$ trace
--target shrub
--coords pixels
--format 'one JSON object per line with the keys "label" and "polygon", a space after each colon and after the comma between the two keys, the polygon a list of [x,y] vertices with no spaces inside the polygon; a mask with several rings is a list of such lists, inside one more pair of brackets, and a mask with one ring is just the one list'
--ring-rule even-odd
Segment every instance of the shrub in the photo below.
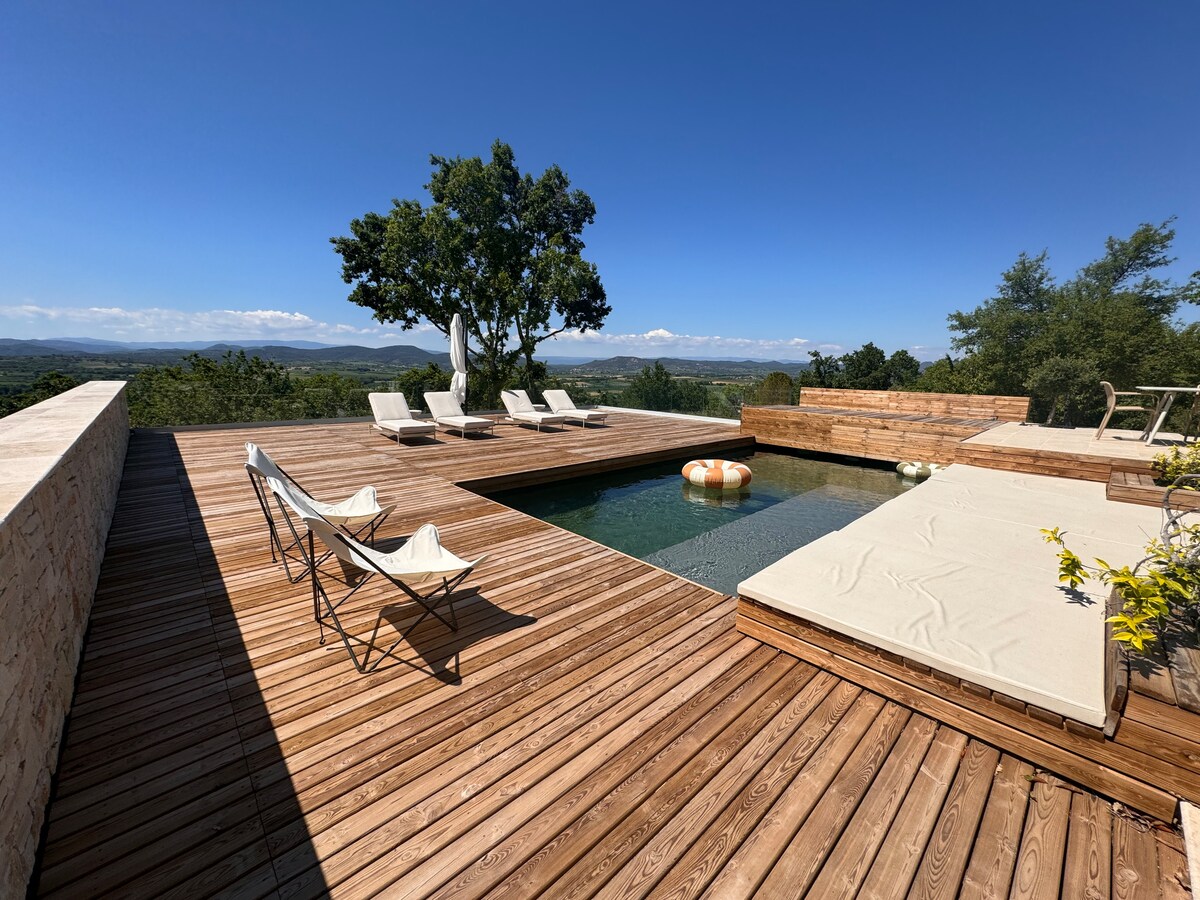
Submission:
{"label": "shrub", "polygon": [[1115,567],[1098,557],[1090,567],[1066,546],[1063,533],[1057,528],[1042,530],[1045,540],[1059,547],[1059,582],[1076,591],[1087,579],[1094,578],[1112,587],[1121,603],[1121,610],[1106,620],[1114,625],[1113,639],[1142,654],[1172,628],[1197,631],[1197,600],[1200,596],[1200,524],[1182,524],[1188,510],[1172,510],[1169,506],[1171,491],[1200,482],[1200,475],[1183,475],[1178,478],[1164,498],[1164,523],[1159,537],[1147,545],[1145,558],[1134,566]]}
{"label": "shrub", "polygon": [[[1195,444],[1182,453],[1178,447],[1174,447],[1155,456],[1152,465],[1155,475],[1155,482],[1161,486],[1172,485],[1183,476],[1200,474],[1200,444]],[[1191,490],[1200,489],[1200,484],[1188,479],[1180,487]]]}

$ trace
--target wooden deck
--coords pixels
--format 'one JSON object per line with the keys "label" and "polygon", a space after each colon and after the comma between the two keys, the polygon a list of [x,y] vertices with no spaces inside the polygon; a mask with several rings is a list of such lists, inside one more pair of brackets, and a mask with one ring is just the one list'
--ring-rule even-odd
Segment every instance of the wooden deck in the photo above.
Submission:
{"label": "wooden deck", "polygon": [[[546,467],[562,475],[733,443],[737,430],[686,422],[617,415],[611,428],[546,435],[504,426],[495,437],[398,448],[360,425],[134,434],[69,723],[37,885],[38,895],[358,897],[588,896],[735,897],[1184,897],[1187,874],[1178,835],[945,724],[735,632],[733,600],[496,504],[455,484],[520,483]],[[262,444],[317,495],[333,497],[369,482],[401,506],[384,527],[381,542],[432,520],[461,555],[490,554],[457,602],[458,633],[425,623],[378,672],[359,677],[339,644],[318,645],[307,584],[289,585],[268,553],[263,525],[241,465],[248,438]],[[412,612],[376,586],[363,591],[345,617],[351,628],[368,633],[382,607],[384,632],[403,626]]]}

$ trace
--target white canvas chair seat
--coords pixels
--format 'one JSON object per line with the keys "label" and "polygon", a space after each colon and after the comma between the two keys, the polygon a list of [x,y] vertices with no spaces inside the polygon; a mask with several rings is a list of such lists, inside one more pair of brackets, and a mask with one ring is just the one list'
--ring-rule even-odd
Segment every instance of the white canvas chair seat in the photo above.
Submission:
{"label": "white canvas chair seat", "polygon": [[[342,502],[330,504],[317,500],[289,475],[264,451],[249,441],[246,445],[248,456],[245,466],[268,526],[272,560],[282,559],[288,580],[295,584],[308,575],[309,563],[303,538],[296,526],[295,518],[320,517],[356,538],[366,532],[368,541],[373,542],[377,528],[395,508],[395,504],[380,507],[374,486],[366,486]],[[271,498],[291,535],[291,540],[285,545],[279,524],[271,508]],[[294,576],[290,567],[293,562],[302,563],[302,569]]]}
{"label": "white canvas chair seat", "polygon": [[451,392],[428,392],[423,395],[426,404],[435,423],[442,428],[449,430],[458,430],[464,439],[467,432],[492,431],[495,424],[493,420],[464,414],[460,404]]}
{"label": "white canvas chair seat", "polygon": [[[377,501],[376,489],[372,486],[366,486],[345,500],[335,504],[327,504],[310,497],[309,502],[313,509],[328,521],[335,525],[356,525],[370,522],[384,511]],[[387,510],[394,509],[394,505]]]}
{"label": "white canvas chair seat", "polygon": [[[422,525],[402,547],[390,553],[384,553],[355,541],[320,518],[306,517],[304,522],[308,529],[308,559],[315,560],[314,535],[335,555],[347,566],[362,572],[363,576],[337,602],[331,598],[322,583],[317,562],[310,563],[313,592],[314,613],[320,628],[320,644],[325,642],[324,629],[327,623],[338,633],[357,670],[361,673],[372,671],[426,618],[432,615],[453,631],[457,631],[457,623],[450,600],[454,590],[486,556],[470,561],[464,560],[442,546],[437,528],[431,524]],[[361,659],[355,652],[352,641],[337,614],[337,609],[375,575],[381,575],[422,607],[423,611],[379,657],[372,665],[369,660],[382,616],[378,617]],[[449,619],[441,615],[435,607],[444,602],[449,606]],[[422,594],[412,586],[430,583],[434,586]]]}
{"label": "white canvas chair seat", "polygon": [[392,434],[399,444],[400,437],[410,437],[436,433],[435,423],[416,420],[409,408],[404,394],[400,392],[371,392],[368,396],[375,420],[373,427],[382,432]]}
{"label": "white canvas chair seat", "polygon": [[551,389],[543,392],[544,397],[552,412],[562,416],[569,421],[576,421],[586,427],[588,422],[604,422],[607,417],[607,413],[597,410],[586,410],[577,408],[568,394],[565,390]]}
{"label": "white canvas chair seat", "polygon": [[540,432],[542,425],[561,425],[566,421],[564,416],[535,410],[523,391],[519,392],[506,390],[501,392],[501,398],[506,408],[510,419],[518,423],[535,425]]}

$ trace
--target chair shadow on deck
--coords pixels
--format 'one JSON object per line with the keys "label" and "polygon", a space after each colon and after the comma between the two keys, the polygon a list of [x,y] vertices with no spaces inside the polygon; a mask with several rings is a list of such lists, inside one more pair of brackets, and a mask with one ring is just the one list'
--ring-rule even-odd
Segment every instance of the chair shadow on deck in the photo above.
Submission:
{"label": "chair shadow on deck", "polygon": [[[391,660],[382,664],[377,671],[386,671],[396,665],[402,664],[427,672],[447,685],[461,685],[461,653],[471,647],[492,637],[534,624],[537,620],[534,616],[512,614],[493,604],[474,587],[456,591],[451,600],[459,626],[458,631],[451,631],[433,617],[428,617],[408,635],[407,639],[391,653]],[[385,606],[380,612],[380,618],[398,632],[408,628],[418,613],[410,602]],[[414,651],[423,664],[416,663],[401,653]]]}
{"label": "chair shadow on deck", "polygon": [[[460,667],[462,651],[485,640],[536,623],[537,617],[513,614],[492,603],[468,580],[464,586],[454,589],[448,597],[439,598],[433,605],[435,612],[429,612],[394,588],[385,585],[387,599],[381,602],[377,595],[354,602],[359,613],[370,609],[374,615],[370,627],[358,626],[339,634],[330,622],[324,604],[324,649],[344,653],[351,649],[356,658],[353,664],[366,669],[366,674],[383,673],[403,665],[426,673],[448,685],[458,685],[462,681]],[[318,567],[318,573],[337,582],[340,589],[352,588],[361,582],[364,572],[335,558]],[[392,553],[407,543],[407,537],[380,537],[373,548],[385,553]],[[420,662],[411,658],[414,651]]]}

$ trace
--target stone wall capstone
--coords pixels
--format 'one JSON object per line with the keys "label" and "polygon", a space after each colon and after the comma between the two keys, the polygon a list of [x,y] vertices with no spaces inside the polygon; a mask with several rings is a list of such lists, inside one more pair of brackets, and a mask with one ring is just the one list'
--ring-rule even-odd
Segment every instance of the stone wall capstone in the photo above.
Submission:
{"label": "stone wall capstone", "polygon": [[76,674],[122,473],[129,437],[129,422],[123,382],[91,382],[0,420],[0,897],[24,897],[32,873],[67,712],[71,704]]}

